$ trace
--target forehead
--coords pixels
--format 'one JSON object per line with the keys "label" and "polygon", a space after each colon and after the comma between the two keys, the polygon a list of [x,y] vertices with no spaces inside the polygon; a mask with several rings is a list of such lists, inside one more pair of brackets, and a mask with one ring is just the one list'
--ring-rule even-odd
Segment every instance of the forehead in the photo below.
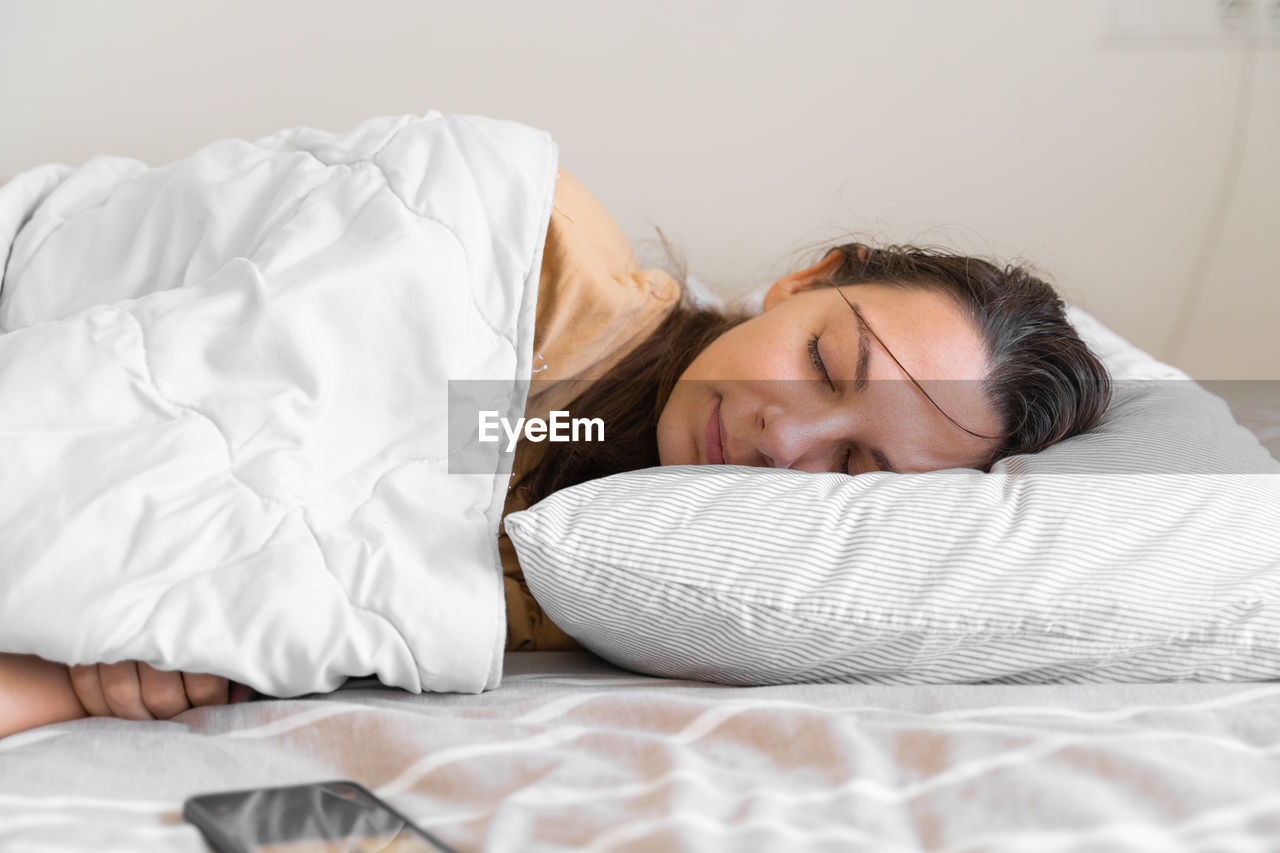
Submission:
{"label": "forehead", "polygon": [[913,386],[904,381],[873,383],[864,410],[879,423],[867,427],[867,437],[881,446],[884,452],[902,472],[918,472],[960,467],[980,467],[994,448],[995,440],[972,435],[956,424],[984,435],[998,435],[998,421],[988,405],[983,387],[979,382],[944,380],[924,380],[921,384],[941,409],[958,423],[948,419]]}
{"label": "forehead", "polygon": [[[985,341],[966,313],[947,295],[934,290],[897,288],[880,285],[861,285],[842,288],[818,288],[813,294],[826,297],[821,313],[846,352],[865,334],[870,353],[868,383],[863,403],[881,426],[877,438],[903,471],[920,471],[973,466],[985,459],[992,441],[971,435],[948,419],[948,415],[966,428],[989,436],[1000,433],[999,421],[988,402],[985,383],[987,364]],[[843,378],[853,377],[854,366],[846,356],[838,367]],[[854,304],[875,334],[861,327],[849,303]],[[919,388],[909,380],[903,370],[919,383]]]}

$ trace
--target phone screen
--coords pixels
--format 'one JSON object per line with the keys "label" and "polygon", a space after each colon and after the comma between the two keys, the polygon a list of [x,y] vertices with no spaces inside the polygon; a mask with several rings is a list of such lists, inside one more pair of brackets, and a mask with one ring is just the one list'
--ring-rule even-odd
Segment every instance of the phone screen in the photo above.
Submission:
{"label": "phone screen", "polygon": [[220,853],[372,853],[377,850],[392,853],[438,853],[451,850],[358,784],[344,780],[310,784],[210,794],[191,798],[184,804],[184,817],[201,829],[209,843]]}

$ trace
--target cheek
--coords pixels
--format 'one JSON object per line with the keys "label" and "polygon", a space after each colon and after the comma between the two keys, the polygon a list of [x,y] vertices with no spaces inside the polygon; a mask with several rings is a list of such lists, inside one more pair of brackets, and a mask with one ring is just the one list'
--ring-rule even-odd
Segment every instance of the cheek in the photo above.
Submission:
{"label": "cheek", "polygon": [[687,386],[682,382],[676,385],[659,418],[657,429],[657,439],[660,465],[693,464],[697,462],[697,448],[687,423],[689,406]]}
{"label": "cheek", "polygon": [[719,381],[775,378],[794,370],[784,359],[786,352],[786,330],[752,325],[749,321],[720,336],[698,355],[682,375],[682,379]]}
{"label": "cheek", "polygon": [[726,338],[728,334],[732,334],[732,330],[714,341],[698,354],[681,375],[680,383],[703,380],[722,377],[724,373],[724,363],[730,347],[726,345]]}

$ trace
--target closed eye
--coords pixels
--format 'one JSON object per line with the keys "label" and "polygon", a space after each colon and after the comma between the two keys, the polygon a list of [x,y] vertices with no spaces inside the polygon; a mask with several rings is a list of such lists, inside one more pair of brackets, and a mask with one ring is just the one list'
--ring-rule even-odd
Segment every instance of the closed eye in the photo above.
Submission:
{"label": "closed eye", "polygon": [[[833,393],[836,389],[830,377],[820,353],[818,344],[819,336],[815,334],[810,337],[808,347],[812,363],[822,379]],[[850,473],[849,468],[854,449],[851,445],[845,451],[841,465],[836,469],[838,473]]]}
{"label": "closed eye", "polygon": [[820,354],[818,344],[819,338],[817,334],[814,334],[810,337],[808,346],[811,360],[822,379],[832,391],[836,390],[834,385],[830,377]]}

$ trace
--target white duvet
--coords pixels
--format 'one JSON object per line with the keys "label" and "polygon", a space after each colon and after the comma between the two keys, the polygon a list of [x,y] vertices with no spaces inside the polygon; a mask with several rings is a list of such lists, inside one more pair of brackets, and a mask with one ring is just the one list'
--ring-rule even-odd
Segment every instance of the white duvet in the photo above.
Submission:
{"label": "white duvet", "polygon": [[255,141],[223,141],[160,169],[120,157],[96,157],[79,168],[44,165],[0,187],[0,247],[7,255],[0,298],[0,649],[71,663],[142,660],[164,668],[218,673],[279,697],[331,690],[349,676],[371,675],[411,691],[479,692],[500,682],[505,616],[496,533],[511,466],[494,443],[482,474],[449,474],[447,380],[504,379],[500,415],[514,420],[524,410],[541,255],[555,184],[558,148],[548,135],[516,123],[435,113],[370,120],[343,136],[298,128]]}

